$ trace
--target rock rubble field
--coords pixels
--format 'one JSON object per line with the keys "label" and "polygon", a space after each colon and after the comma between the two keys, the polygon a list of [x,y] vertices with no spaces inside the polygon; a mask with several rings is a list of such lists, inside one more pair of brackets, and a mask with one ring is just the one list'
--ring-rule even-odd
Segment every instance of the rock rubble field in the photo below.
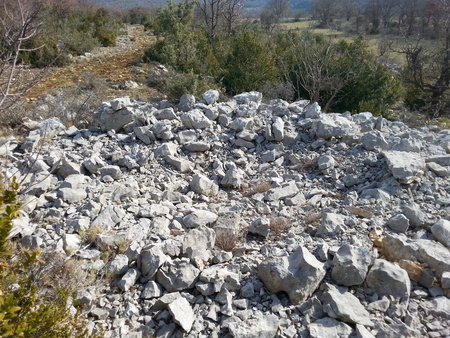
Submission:
{"label": "rock rubble field", "polygon": [[94,113],[95,126],[83,130],[65,126],[56,118],[44,120],[22,143],[13,138],[3,139],[0,148],[7,174],[21,176],[25,206],[10,235],[25,247],[75,261],[80,287],[72,302],[82,307],[90,333],[101,333],[105,337],[218,337],[255,338],[284,337],[450,337],[450,131],[431,126],[412,129],[400,122],[392,122],[367,112],[354,115],[321,112],[320,105],[305,100],[292,103],[276,100],[264,103],[259,92],[242,93],[225,102],[218,102],[219,92],[210,89],[198,103],[192,95],[184,95],[176,106],[166,101],[152,104],[123,97],[104,104]]}

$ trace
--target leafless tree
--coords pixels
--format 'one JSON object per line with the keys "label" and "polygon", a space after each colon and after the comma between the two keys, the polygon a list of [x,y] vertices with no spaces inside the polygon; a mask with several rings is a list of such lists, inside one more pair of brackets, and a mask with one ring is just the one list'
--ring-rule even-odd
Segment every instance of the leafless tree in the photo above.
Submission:
{"label": "leafless tree", "polygon": [[217,35],[222,28],[226,29],[227,34],[231,34],[235,24],[240,14],[240,11],[243,6],[243,0],[198,0],[196,8],[199,16],[203,22],[206,32],[211,43],[214,47],[217,37]]}
{"label": "leafless tree", "polygon": [[421,109],[425,111],[432,117],[436,117],[444,113],[450,112],[450,4],[450,0],[430,0],[434,13],[431,17],[432,25],[432,29],[435,35],[433,48],[423,44],[423,37],[416,38],[404,36],[407,43],[404,48],[399,48],[395,51],[405,55],[406,63],[403,73],[404,81],[411,87],[416,89],[416,100]]}
{"label": "leafless tree", "polygon": [[42,45],[32,49],[23,48],[24,44],[34,38],[38,33],[41,27],[41,23],[39,19],[39,13],[43,2],[39,0],[3,0],[3,4],[0,10],[0,112],[10,107],[21,97],[36,84],[41,77],[32,76],[29,72],[25,72],[25,67],[19,64],[21,54],[42,48]]}
{"label": "leafless tree", "polygon": [[312,3],[312,12],[315,19],[319,21],[320,26],[326,27],[334,18],[337,12],[337,2],[333,0],[314,0]]}
{"label": "leafless tree", "polygon": [[291,3],[287,0],[270,0],[268,4],[267,8],[271,10],[274,15],[280,20],[286,16],[291,7]]}
{"label": "leafless tree", "polygon": [[374,28],[377,29],[380,27],[381,9],[381,5],[380,0],[369,0],[366,5],[365,8],[365,12],[366,16]]}
{"label": "leafless tree", "polygon": [[342,17],[346,19],[346,21],[350,21],[351,18],[356,16],[361,10],[361,5],[360,1],[356,0],[340,0],[338,1],[339,11]]}
{"label": "leafless tree", "polygon": [[200,0],[197,4],[197,8],[200,13],[205,25],[209,40],[214,44],[219,26],[219,24],[225,1],[221,0]]}
{"label": "leafless tree", "polygon": [[289,0],[270,0],[263,10],[260,15],[261,24],[264,26],[267,31],[272,31],[280,22],[282,18],[286,16],[289,11],[291,6]]}
{"label": "leafless tree", "polygon": [[314,102],[321,102],[324,111],[328,111],[339,92],[353,79],[354,75],[351,63],[344,64],[343,62],[338,68],[334,65],[341,63],[336,60],[336,45],[330,40],[320,43],[316,43],[313,37],[308,35],[304,35],[299,37],[292,35],[289,39],[290,50],[286,57],[280,59],[281,69],[286,81],[291,83],[296,90],[301,89],[307,92],[310,100]]}
{"label": "leafless tree", "polygon": [[384,28],[388,27],[391,22],[392,19],[394,14],[394,10],[398,4],[398,0],[378,0],[379,3],[380,13],[382,25]]}
{"label": "leafless tree", "polygon": [[417,0],[398,0],[397,4],[398,10],[398,21],[399,33],[402,35],[407,35],[409,36],[413,34],[417,19],[421,16],[424,17],[423,13],[425,10],[425,2]]}
{"label": "leafless tree", "polygon": [[243,8],[244,2],[243,0],[227,0],[224,6],[223,16],[225,21],[225,25],[228,36],[232,35],[234,27],[237,21],[241,16],[241,9]]}

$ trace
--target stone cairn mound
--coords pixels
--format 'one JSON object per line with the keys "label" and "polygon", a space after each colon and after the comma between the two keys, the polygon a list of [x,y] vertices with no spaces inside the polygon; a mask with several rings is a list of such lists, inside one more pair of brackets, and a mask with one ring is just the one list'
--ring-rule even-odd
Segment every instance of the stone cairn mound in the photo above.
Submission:
{"label": "stone cairn mound", "polygon": [[177,106],[164,101],[155,105],[122,97],[103,104],[95,113],[95,126],[84,130],[65,126],[56,118],[43,121],[22,143],[12,138],[2,140],[0,152],[7,161],[3,164],[9,174],[21,173],[25,191],[23,212],[10,235],[26,247],[76,260],[80,274],[72,278],[96,277],[78,290],[73,304],[82,304],[90,332],[102,331],[105,337],[365,337],[450,337],[450,131],[432,125],[413,130],[401,122],[391,122],[367,112],[358,114],[323,114],[318,104],[305,101],[289,103],[279,99],[264,103],[259,92],[243,93],[226,102],[218,102],[219,94],[210,89],[198,103],[192,95],[184,95]]}

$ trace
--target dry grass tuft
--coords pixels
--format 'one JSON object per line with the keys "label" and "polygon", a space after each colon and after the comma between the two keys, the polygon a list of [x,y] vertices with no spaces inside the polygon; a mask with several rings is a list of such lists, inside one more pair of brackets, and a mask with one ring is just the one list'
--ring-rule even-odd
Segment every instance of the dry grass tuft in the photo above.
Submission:
{"label": "dry grass tuft", "polygon": [[317,162],[317,158],[315,157],[305,157],[300,160],[300,162],[296,166],[299,171],[304,171],[315,166]]}
{"label": "dry grass tuft", "polygon": [[320,224],[322,217],[321,213],[309,211],[305,216],[305,220],[306,224],[314,226],[318,226]]}
{"label": "dry grass tuft", "polygon": [[94,226],[82,231],[81,230],[79,234],[81,238],[84,243],[91,243],[95,242],[96,239],[99,234],[103,234],[105,231],[106,230],[98,226]]}
{"label": "dry grass tuft", "polygon": [[288,231],[292,226],[292,221],[285,217],[278,217],[272,216],[270,219],[270,229],[271,233],[275,236],[278,236],[287,233]]}
{"label": "dry grass tuft", "polygon": [[222,250],[230,252],[237,248],[239,244],[243,243],[247,232],[245,229],[241,229],[241,230],[237,232],[225,229],[216,229],[216,235],[215,246]]}
{"label": "dry grass tuft", "polygon": [[72,258],[68,260],[63,256],[56,253],[45,252],[40,258],[46,264],[37,264],[32,267],[35,285],[38,285],[40,290],[50,290],[54,291],[55,286],[57,288],[65,289],[71,292],[74,292],[83,287],[92,283],[94,278],[94,274],[84,271],[78,259]]}
{"label": "dry grass tuft", "polygon": [[252,191],[255,193],[264,193],[271,189],[272,187],[270,183],[266,181],[262,182],[259,182],[255,184],[252,188]]}
{"label": "dry grass tuft", "polygon": [[258,193],[264,193],[271,189],[272,187],[270,183],[266,181],[261,181],[263,182],[257,182],[252,185],[251,186],[247,191],[242,194],[247,197],[248,197]]}

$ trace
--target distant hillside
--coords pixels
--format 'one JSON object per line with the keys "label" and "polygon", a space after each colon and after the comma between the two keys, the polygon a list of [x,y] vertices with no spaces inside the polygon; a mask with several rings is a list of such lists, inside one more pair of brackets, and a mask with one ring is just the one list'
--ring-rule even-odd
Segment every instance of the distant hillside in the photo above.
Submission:
{"label": "distant hillside", "polygon": [[[166,0],[90,0],[91,2],[103,7],[119,9],[128,9],[136,7],[157,7],[165,5]],[[245,3],[244,8],[251,9],[262,9],[266,5],[269,0],[246,0]],[[311,0],[291,0],[292,9],[306,9],[310,7]]]}
{"label": "distant hillside", "polygon": [[[269,0],[247,0],[246,2],[245,0],[244,8],[251,9],[261,9],[265,7]],[[308,9],[310,6],[312,0],[290,0],[292,9],[294,10],[303,9]]]}
{"label": "distant hillside", "polygon": [[129,9],[137,7],[150,7],[148,8],[163,6],[166,2],[166,0],[89,0],[93,3],[99,6],[107,8],[122,9]]}

